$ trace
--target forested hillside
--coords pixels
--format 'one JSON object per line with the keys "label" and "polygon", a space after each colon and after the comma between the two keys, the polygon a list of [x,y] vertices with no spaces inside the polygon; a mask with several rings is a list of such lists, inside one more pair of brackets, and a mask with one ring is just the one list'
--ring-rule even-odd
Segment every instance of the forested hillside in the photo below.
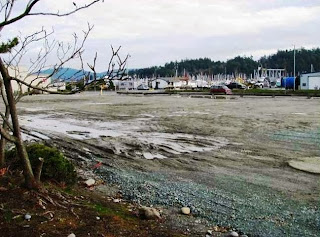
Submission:
{"label": "forested hillside", "polygon": [[[131,70],[131,75],[135,74],[141,77],[163,76],[174,76],[177,68],[178,74],[180,76],[186,73],[193,75],[201,73],[210,75],[213,74],[231,74],[244,73],[248,75],[252,74],[254,70],[261,64],[264,68],[285,68],[289,74],[293,74],[293,66],[294,54],[293,50],[279,50],[276,54],[262,57],[257,61],[250,57],[244,57],[238,56],[226,62],[214,61],[208,58],[192,59],[186,59],[179,62],[173,62],[167,63],[163,66],[155,66],[141,69]],[[303,48],[296,50],[296,70],[297,74],[301,73],[310,72],[312,64],[315,71],[320,71],[320,48],[308,50]]]}
{"label": "forested hillside", "polygon": [[[305,73],[311,71],[311,66],[312,64],[315,72],[320,71],[320,48],[309,50],[303,48],[296,50],[296,71],[299,75],[299,73]],[[265,67],[270,68],[285,68],[288,73],[292,74],[294,65],[294,54],[293,50],[282,50],[284,51],[279,51],[275,54],[267,57],[265,56],[260,59],[261,64]]]}

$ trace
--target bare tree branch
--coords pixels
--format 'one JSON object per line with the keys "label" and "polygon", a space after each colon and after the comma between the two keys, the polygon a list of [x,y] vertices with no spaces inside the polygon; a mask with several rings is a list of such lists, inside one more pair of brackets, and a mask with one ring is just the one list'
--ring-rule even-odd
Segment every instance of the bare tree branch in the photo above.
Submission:
{"label": "bare tree branch", "polygon": [[15,136],[11,135],[6,131],[8,130],[5,130],[1,125],[0,128],[0,132],[1,136],[2,136],[7,140],[11,142],[15,143],[17,142],[17,138]]}
{"label": "bare tree branch", "polygon": [[64,13],[56,12],[58,13],[51,13],[49,12],[45,13],[41,12],[37,13],[30,13],[27,15],[34,16],[41,15],[50,16],[54,16],[61,17],[70,15],[75,13],[83,9],[88,8],[94,4],[101,1],[103,2],[103,0],[95,0],[91,2],[88,4],[84,4],[86,5],[80,6],[81,7],[76,6],[76,9],[72,11]]}
{"label": "bare tree branch", "polygon": [[48,16],[54,16],[61,17],[71,15],[77,12],[86,8],[88,8],[94,4],[101,1],[102,0],[94,0],[89,3],[79,7],[76,7],[76,9],[65,13],[60,13],[59,11],[55,13],[47,12],[37,12],[33,13],[31,12],[37,3],[41,1],[42,0],[30,0],[25,8],[23,12],[14,17],[10,19],[9,19],[13,6],[16,1],[14,0],[7,0],[6,5],[1,7],[1,10],[5,9],[5,19],[1,22],[0,23],[0,31],[2,30],[4,26],[14,23],[22,19],[27,16],[37,16],[41,15]]}
{"label": "bare tree branch", "polygon": [[19,15],[15,17],[10,19],[6,19],[6,17],[4,21],[0,23],[0,32],[4,26],[11,24],[19,20],[20,20],[26,16],[27,16],[31,13],[30,12],[32,9],[40,0],[34,0],[30,2],[29,2],[23,13],[22,13]]}

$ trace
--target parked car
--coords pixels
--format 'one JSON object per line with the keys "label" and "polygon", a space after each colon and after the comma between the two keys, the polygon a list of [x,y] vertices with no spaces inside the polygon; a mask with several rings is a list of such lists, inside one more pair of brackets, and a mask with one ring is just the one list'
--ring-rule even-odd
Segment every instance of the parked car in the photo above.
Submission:
{"label": "parked car", "polygon": [[264,87],[264,83],[262,82],[258,82],[254,84],[254,88],[263,88]]}
{"label": "parked car", "polygon": [[237,82],[233,82],[227,85],[226,86],[230,89],[246,89],[247,87],[243,84]]}
{"label": "parked car", "polygon": [[254,84],[254,88],[270,88],[271,87],[270,83],[266,80],[262,82],[258,82]]}
{"label": "parked car", "polygon": [[149,90],[149,87],[145,84],[140,84],[137,88],[137,90]]}
{"label": "parked car", "polygon": [[216,86],[211,86],[210,91],[213,94],[228,94],[228,95],[232,94],[231,88],[230,90],[227,86],[223,85],[218,85]]}

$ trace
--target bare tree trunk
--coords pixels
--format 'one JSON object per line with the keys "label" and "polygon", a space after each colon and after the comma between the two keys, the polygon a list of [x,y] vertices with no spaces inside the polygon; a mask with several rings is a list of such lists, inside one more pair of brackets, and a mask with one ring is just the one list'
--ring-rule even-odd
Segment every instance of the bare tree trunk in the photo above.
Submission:
{"label": "bare tree trunk", "polygon": [[1,136],[0,145],[0,168],[6,167],[5,166],[6,162],[5,161],[5,150],[6,140],[2,137]]}
{"label": "bare tree trunk", "polygon": [[8,105],[10,109],[10,113],[12,122],[13,131],[13,135],[16,139],[15,143],[18,155],[23,166],[23,172],[24,174],[26,187],[30,189],[34,189],[39,187],[39,183],[37,183],[34,176],[29,158],[22,139],[21,132],[19,124],[17,112],[16,105],[14,98],[13,91],[11,83],[11,78],[8,72],[3,63],[2,59],[0,57],[0,71],[2,75],[6,92],[7,97]]}
{"label": "bare tree trunk", "polygon": [[[5,158],[5,148],[7,141],[3,136],[1,136],[0,143],[0,168],[1,168],[5,167],[6,163]],[[6,105],[5,118],[8,121],[10,113],[9,107],[7,106]],[[5,130],[9,127],[8,126],[6,122],[5,120],[2,125]]]}
{"label": "bare tree trunk", "polygon": [[6,163],[5,158],[5,152],[6,140],[2,137],[1,136],[0,145],[0,168],[1,168],[5,167]]}

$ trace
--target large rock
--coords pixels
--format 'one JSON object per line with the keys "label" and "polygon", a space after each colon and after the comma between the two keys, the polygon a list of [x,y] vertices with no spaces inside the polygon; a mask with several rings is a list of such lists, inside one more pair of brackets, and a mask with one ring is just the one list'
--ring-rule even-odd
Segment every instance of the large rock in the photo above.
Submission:
{"label": "large rock", "polygon": [[95,180],[91,178],[92,179],[89,179],[84,182],[87,187],[89,187],[93,186],[96,182]]}
{"label": "large rock", "polygon": [[190,215],[191,211],[189,207],[182,207],[181,209],[181,213],[185,215]]}
{"label": "large rock", "polygon": [[228,232],[227,237],[239,237],[239,234],[237,232],[233,231],[229,233]]}
{"label": "large rock", "polygon": [[159,211],[154,208],[142,206],[143,207],[139,208],[139,213],[140,217],[144,218],[145,219],[150,220],[161,219],[161,215],[160,215]]}
{"label": "large rock", "polygon": [[320,157],[307,157],[303,158],[300,158],[296,160],[290,160],[288,163],[290,167],[303,171],[316,174],[320,174]]}

